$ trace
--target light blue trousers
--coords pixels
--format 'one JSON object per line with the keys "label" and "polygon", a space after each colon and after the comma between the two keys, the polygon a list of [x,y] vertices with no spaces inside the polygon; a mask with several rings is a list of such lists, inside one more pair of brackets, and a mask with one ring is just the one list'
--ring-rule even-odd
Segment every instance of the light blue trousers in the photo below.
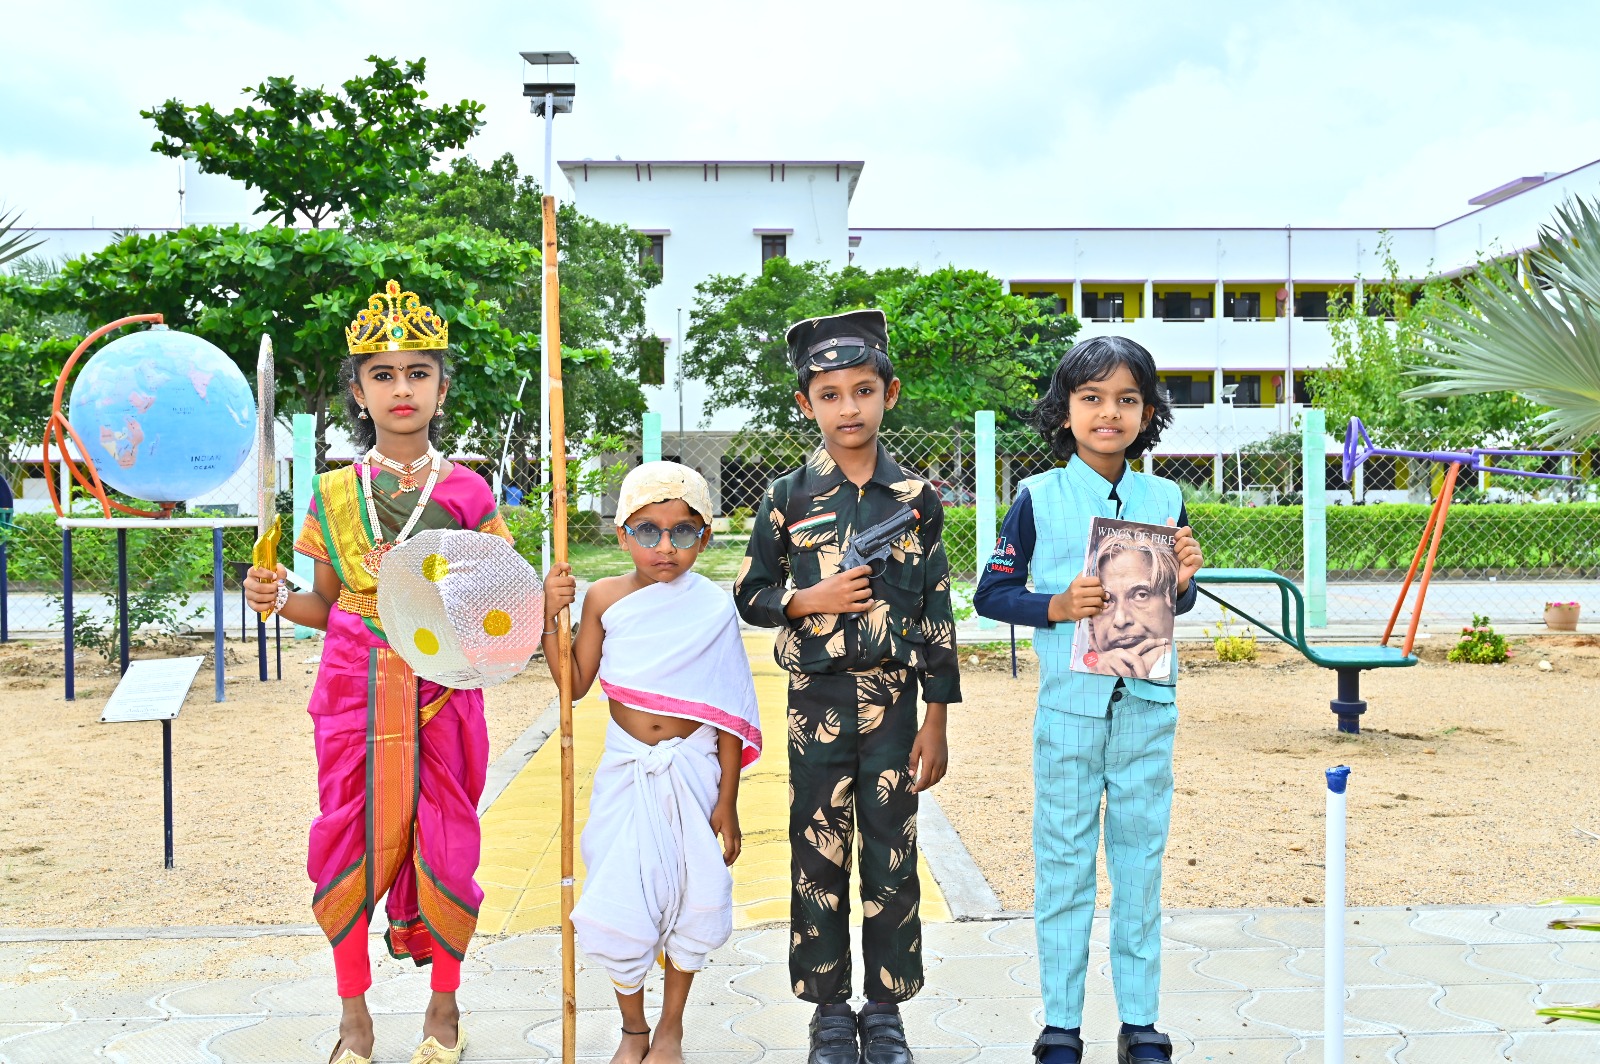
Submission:
{"label": "light blue trousers", "polygon": [[1110,941],[1113,986],[1120,1019],[1127,1024],[1149,1024],[1157,1021],[1160,974],[1160,894],[1162,861],[1169,830],[1173,788],[1172,755],[1177,712],[1175,704],[1146,701],[1123,690],[1104,716],[1079,715],[1041,707],[1036,711],[1034,757],[1036,799],[1034,820],[1036,929],[1046,1024],[1070,1029],[1081,1026],[1092,921],[1096,905],[1096,862],[1104,794],[1105,847],[1111,884]]}

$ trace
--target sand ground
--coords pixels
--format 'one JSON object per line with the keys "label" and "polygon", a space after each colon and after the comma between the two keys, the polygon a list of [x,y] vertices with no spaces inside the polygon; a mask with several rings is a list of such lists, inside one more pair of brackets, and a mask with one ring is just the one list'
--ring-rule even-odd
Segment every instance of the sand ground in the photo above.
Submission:
{"label": "sand ground", "polygon": [[[1257,662],[1223,664],[1201,643],[1184,649],[1175,755],[1175,795],[1162,898],[1169,908],[1322,905],[1326,767],[1349,764],[1348,902],[1353,905],[1528,903],[1558,895],[1593,894],[1600,883],[1600,804],[1592,781],[1600,742],[1600,636],[1548,636],[1516,641],[1512,662],[1498,666],[1448,664],[1442,640],[1429,642],[1417,667],[1365,673],[1361,689],[1369,704],[1359,736],[1339,735],[1328,703],[1336,688],[1334,675],[1281,648],[1264,646]],[[937,796],[1008,910],[1033,907],[1031,741],[1038,670],[1030,652],[1019,654],[1023,673],[1013,680],[1007,652],[966,651],[963,666],[964,703],[951,709],[951,769]],[[1102,856],[1100,906],[1109,904]]]}
{"label": "sand ground", "polygon": [[[1550,637],[1518,642],[1515,661],[1505,666],[1448,665],[1433,645],[1418,668],[1366,674],[1362,688],[1371,705],[1360,737],[1338,735],[1328,706],[1333,675],[1271,648],[1255,663],[1223,665],[1199,648],[1185,650],[1176,759],[1177,788],[1165,878],[1164,903],[1174,908],[1321,905],[1324,767],[1351,764],[1349,903],[1364,905],[1512,903],[1595,890],[1600,859],[1600,810],[1591,781],[1600,737],[1600,637]],[[82,656],[75,703],[62,700],[59,644],[0,646],[0,713],[6,721],[10,755],[0,768],[0,928],[309,924],[303,846],[316,801],[309,717],[305,711],[318,643],[286,643],[282,682],[257,682],[253,646],[229,643],[228,702],[213,703],[208,662],[174,728],[176,870],[162,869],[160,725],[98,723],[100,708],[116,682],[115,667]],[[1022,677],[1013,681],[1003,652],[963,650],[965,701],[951,712],[951,772],[935,793],[1008,909],[1031,908],[1031,731],[1037,672],[1024,651]],[[497,755],[546,708],[555,691],[537,662],[523,677],[487,693],[492,754]]]}

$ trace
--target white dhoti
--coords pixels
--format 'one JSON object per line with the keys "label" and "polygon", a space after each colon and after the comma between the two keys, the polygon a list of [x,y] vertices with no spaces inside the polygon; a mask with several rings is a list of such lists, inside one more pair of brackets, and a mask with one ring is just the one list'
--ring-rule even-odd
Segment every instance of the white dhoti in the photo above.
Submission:
{"label": "white dhoti", "polygon": [[717,729],[706,724],[686,738],[666,740],[653,746],[632,737],[613,721],[608,726],[604,753],[594,778],[588,821],[581,837],[581,850],[588,874],[572,916],[578,943],[586,954],[604,967],[620,991],[637,991],[658,956],[663,955],[682,971],[698,971],[708,954],[726,942],[732,931],[732,878],[709,820],[718,796],[721,772],[717,754]]}

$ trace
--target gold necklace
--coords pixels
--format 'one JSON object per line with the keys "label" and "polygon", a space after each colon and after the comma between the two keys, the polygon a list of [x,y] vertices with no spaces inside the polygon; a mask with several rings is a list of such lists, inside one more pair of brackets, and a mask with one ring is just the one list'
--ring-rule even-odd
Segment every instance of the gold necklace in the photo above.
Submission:
{"label": "gold necklace", "polygon": [[380,465],[396,474],[399,481],[399,491],[391,496],[416,491],[419,485],[415,476],[421,469],[429,464],[436,451],[430,444],[428,451],[408,465],[389,458],[383,455],[374,448],[369,451],[368,457],[376,459]]}
{"label": "gold necklace", "polygon": [[382,456],[373,447],[359,464],[363,496],[374,545],[362,558],[362,567],[374,577],[378,577],[383,557],[387,552],[405,541],[418,521],[438,480],[443,455],[430,445],[428,452],[413,465],[411,472],[419,471],[423,462],[431,463],[429,475],[410,516],[392,543],[385,541],[374,498],[371,465],[374,458],[381,464],[386,464]]}

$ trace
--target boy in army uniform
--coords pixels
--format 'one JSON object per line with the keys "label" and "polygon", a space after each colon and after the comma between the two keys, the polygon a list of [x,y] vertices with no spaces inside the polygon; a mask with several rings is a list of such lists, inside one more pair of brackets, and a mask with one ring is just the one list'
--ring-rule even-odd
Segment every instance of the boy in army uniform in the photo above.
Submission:
{"label": "boy in army uniform", "polygon": [[[864,310],[798,322],[785,337],[798,375],[797,404],[817,424],[825,442],[802,467],[774,481],[765,493],[733,597],[748,623],[779,628],[774,657],[790,675],[788,709],[791,810],[789,825],[792,875],[790,973],[796,996],[819,1006],[810,1023],[810,1064],[909,1064],[911,1057],[897,1005],[923,987],[915,827],[918,793],[936,784],[946,772],[946,704],[961,700],[947,560],[941,540],[943,512],[936,488],[902,471],[879,440],[879,426],[901,391],[888,356],[886,322],[881,310]],[[865,1004],[859,1018],[853,1013],[848,896],[854,831],[860,828]],[[920,729],[916,720],[919,682],[927,709]]]}

